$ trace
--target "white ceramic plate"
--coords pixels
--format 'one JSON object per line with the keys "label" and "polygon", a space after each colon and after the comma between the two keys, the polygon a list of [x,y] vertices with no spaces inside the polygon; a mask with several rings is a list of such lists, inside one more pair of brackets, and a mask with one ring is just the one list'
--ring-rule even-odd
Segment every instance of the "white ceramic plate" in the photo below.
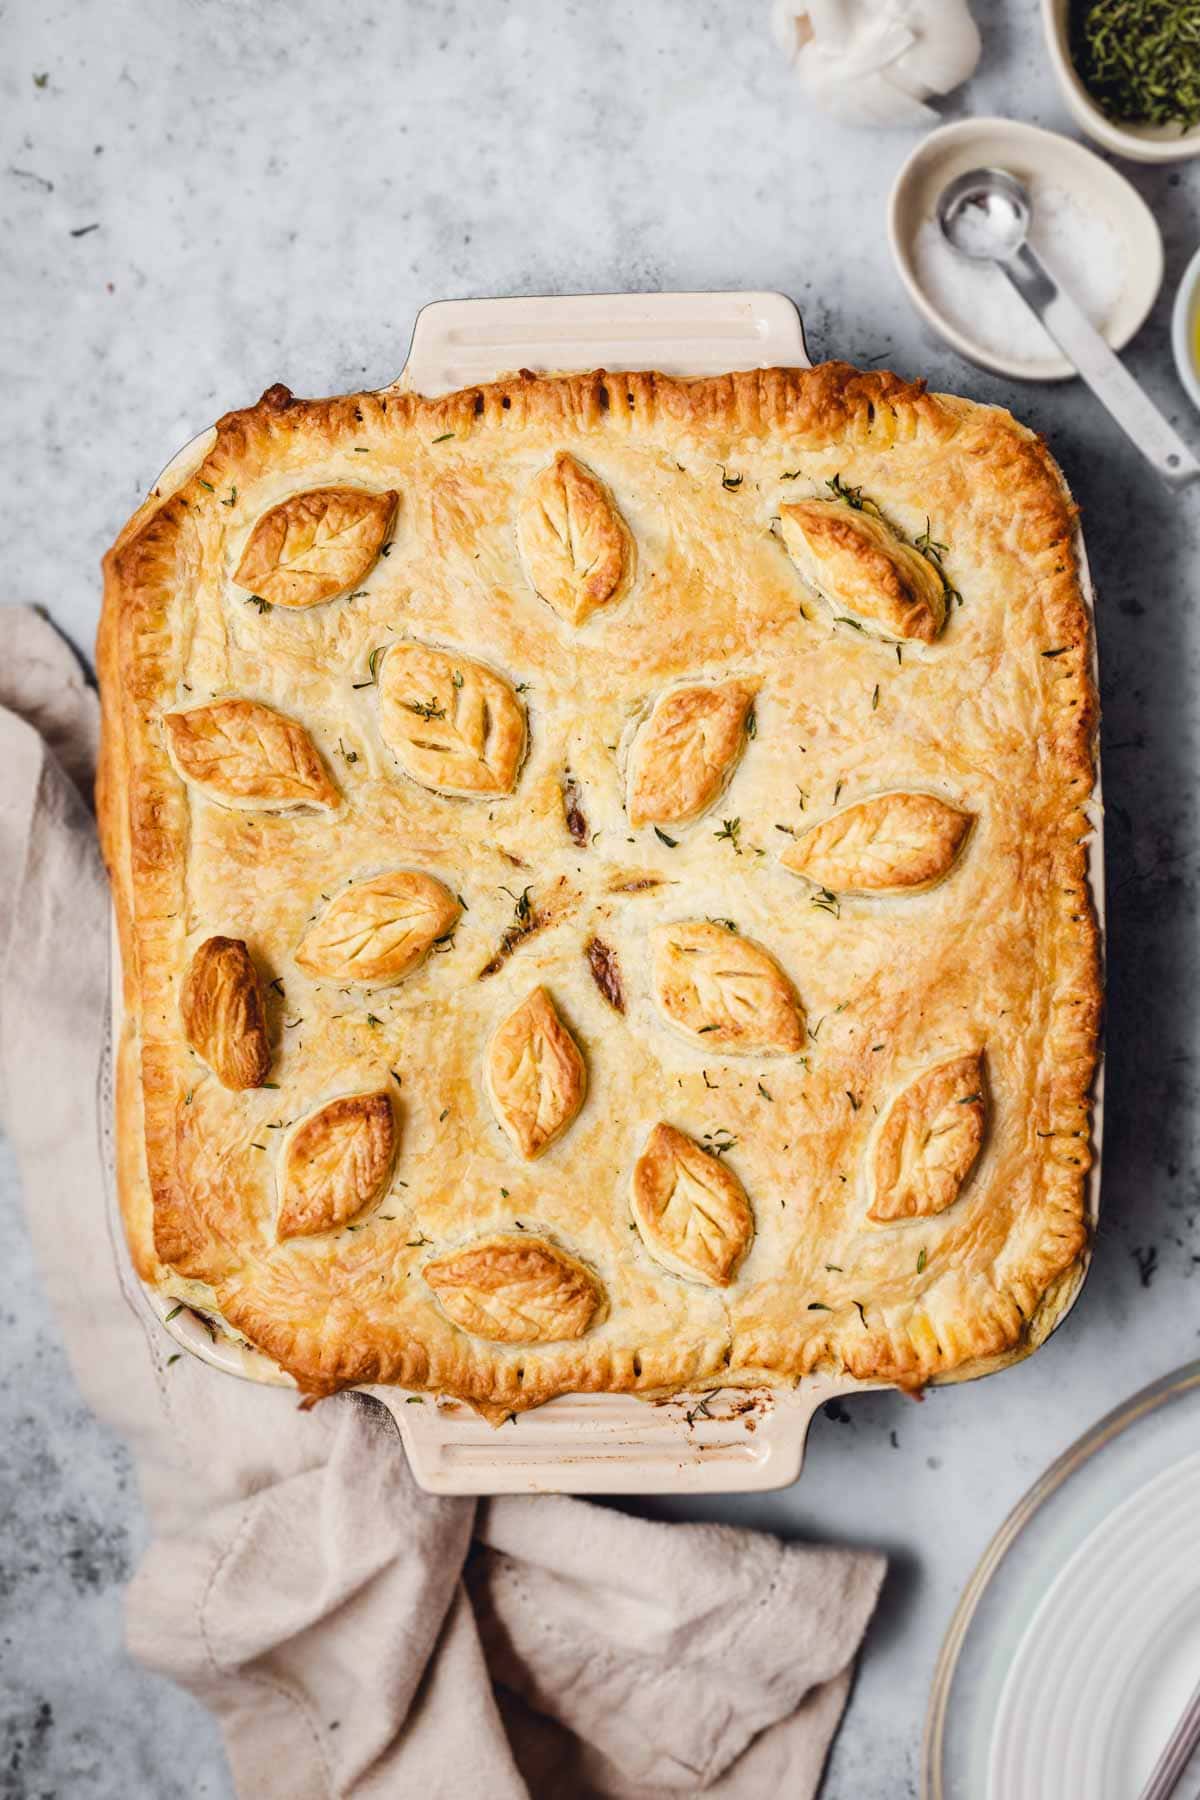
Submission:
{"label": "white ceramic plate", "polygon": [[[922,1800],[1136,1800],[1200,1675],[1200,1361],[1161,1379],[1097,1423],[1047,1471],[1006,1521],[968,1584],[944,1642],[931,1694],[923,1757]],[[1200,1789],[1199,1756],[1179,1791],[1181,1800],[1194,1800]]]}
{"label": "white ceramic plate", "polygon": [[1016,121],[993,118],[962,120],[938,129],[924,137],[898,173],[889,199],[888,233],[897,270],[917,310],[948,343],[977,365],[1017,379],[1046,381],[1073,377],[1075,368],[1057,351],[1035,358],[1001,355],[958,328],[941,310],[918,278],[915,249],[921,222],[933,216],[938,195],[950,179],[979,166],[1003,167],[1028,184],[1036,174],[1068,192],[1084,210],[1104,222],[1123,246],[1124,285],[1101,331],[1114,350],[1121,350],[1145,321],[1163,280],[1162,233],[1149,209],[1127,180],[1098,156],[1070,138]]}
{"label": "white ceramic plate", "polygon": [[1130,1800],[1139,1793],[1200,1677],[1200,1452],[1156,1476],[1095,1528],[1051,1587],[1020,1644],[1002,1694],[992,1742],[987,1800],[1059,1800],[1070,1792],[1100,1800]]}

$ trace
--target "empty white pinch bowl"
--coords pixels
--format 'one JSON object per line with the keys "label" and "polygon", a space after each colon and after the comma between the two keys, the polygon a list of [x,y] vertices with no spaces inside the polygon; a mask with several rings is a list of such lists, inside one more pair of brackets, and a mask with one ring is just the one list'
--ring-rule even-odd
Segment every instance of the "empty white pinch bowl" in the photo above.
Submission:
{"label": "empty white pinch bowl", "polygon": [[1070,0],[1042,0],[1043,25],[1050,59],[1067,105],[1082,129],[1107,150],[1132,160],[1148,163],[1172,163],[1200,156],[1200,124],[1181,133],[1177,127],[1119,122],[1110,118],[1092,99],[1076,71],[1069,49],[1069,22]]}
{"label": "empty white pinch bowl", "polygon": [[[1031,125],[1001,118],[964,119],[934,130],[922,139],[898,172],[888,203],[888,234],[897,270],[917,310],[944,339],[969,360],[996,373],[1025,380],[1048,381],[1070,378],[1077,372],[1058,350],[1038,358],[1002,355],[975,340],[948,319],[918,280],[914,246],[921,223],[935,215],[937,197],[947,182],[965,171],[985,165],[1007,169],[1028,185],[1037,176],[1068,192],[1082,209],[1103,219],[1123,245],[1123,287],[1100,331],[1114,350],[1122,350],[1144,322],[1163,283],[1163,250],[1160,229],[1148,207],[1124,176],[1076,140]],[[1064,285],[1069,285],[1069,270],[1061,271]]]}

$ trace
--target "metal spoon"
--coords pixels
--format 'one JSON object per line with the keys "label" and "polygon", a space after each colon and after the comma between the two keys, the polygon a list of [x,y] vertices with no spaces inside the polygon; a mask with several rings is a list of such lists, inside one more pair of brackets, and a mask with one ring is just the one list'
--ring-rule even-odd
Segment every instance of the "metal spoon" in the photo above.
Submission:
{"label": "metal spoon", "polygon": [[937,218],[943,234],[954,248],[971,259],[996,263],[1099,400],[1154,469],[1174,489],[1200,478],[1200,463],[1133,378],[1072,297],[1060,285],[1027,241],[1032,209],[1028,190],[1008,171],[986,167],[967,171],[946,184],[937,201]]}

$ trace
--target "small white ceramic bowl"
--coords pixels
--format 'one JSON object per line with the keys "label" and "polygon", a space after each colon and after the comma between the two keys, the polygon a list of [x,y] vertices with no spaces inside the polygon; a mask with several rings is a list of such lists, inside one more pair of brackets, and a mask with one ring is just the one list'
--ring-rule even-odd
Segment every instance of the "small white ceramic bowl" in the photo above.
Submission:
{"label": "small white ceramic bowl", "polygon": [[1186,266],[1177,291],[1172,316],[1172,347],[1177,371],[1181,382],[1195,406],[1200,410],[1200,249]]}
{"label": "small white ceramic bowl", "polygon": [[894,261],[913,303],[929,324],[965,358],[996,373],[1021,379],[1047,381],[1070,378],[1077,372],[1058,351],[1035,359],[1002,355],[969,337],[944,316],[918,279],[914,247],[921,223],[934,215],[937,197],[948,181],[971,168],[991,165],[1009,170],[1027,184],[1037,175],[1068,191],[1081,205],[1104,220],[1124,246],[1125,285],[1101,330],[1115,351],[1127,344],[1147,317],[1163,280],[1163,253],[1160,229],[1148,207],[1125,177],[1077,141],[1015,120],[988,118],[959,120],[925,135],[899,171],[889,199],[888,230]]}
{"label": "small white ceramic bowl", "polygon": [[1134,160],[1149,163],[1168,163],[1190,159],[1200,155],[1200,124],[1183,133],[1172,127],[1115,123],[1094,103],[1076,72],[1069,50],[1068,27],[1070,0],[1042,0],[1043,23],[1050,58],[1068,107],[1083,130],[1097,142],[1113,153]]}

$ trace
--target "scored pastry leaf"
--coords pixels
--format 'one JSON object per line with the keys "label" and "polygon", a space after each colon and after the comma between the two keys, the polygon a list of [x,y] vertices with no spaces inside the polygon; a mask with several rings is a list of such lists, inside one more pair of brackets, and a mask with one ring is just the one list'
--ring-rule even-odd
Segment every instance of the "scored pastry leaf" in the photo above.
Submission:
{"label": "scored pastry leaf", "polygon": [[987,1094],[983,1052],[974,1051],[928,1069],[897,1097],[885,1119],[875,1149],[871,1219],[883,1223],[906,1218],[932,1216],[953,1205],[979,1154],[987,1122]]}
{"label": "scored pastry leaf", "polygon": [[685,921],[658,928],[654,936],[653,981],[655,1000],[666,1018],[701,1046],[734,1054],[792,1054],[802,1047],[805,1036],[804,1016],[791,982],[766,949],[713,921]]}
{"label": "scored pastry leaf", "polygon": [[513,790],[525,746],[525,713],[512,685],[494,670],[470,658],[410,640],[389,647],[378,668],[379,718],[381,735],[407,774],[421,785],[437,791],[474,797],[505,795]]}
{"label": "scored pastry leaf", "polygon": [[517,543],[526,572],[535,591],[566,621],[579,626],[596,610],[617,601],[629,587],[635,558],[634,541],[607,487],[589,468],[562,451],[527,486],[517,513]]}
{"label": "scored pastry leaf", "polygon": [[244,1090],[262,1086],[269,1070],[271,1058],[266,1026],[265,996],[262,981],[244,940],[215,935],[200,943],[192,958],[180,992],[180,1014],[188,1043],[228,1090]]}
{"label": "scored pastry leaf", "polygon": [[423,1274],[449,1318],[462,1329],[481,1337],[508,1343],[542,1343],[581,1337],[589,1328],[605,1300],[600,1283],[584,1265],[548,1241],[531,1235],[501,1233],[465,1246],[426,1265]]}
{"label": "scored pastry leaf", "polygon": [[586,1066],[576,1042],[562,1021],[548,992],[539,986],[499,1025],[488,1047],[485,1068],[486,1088],[496,1119],[522,1157],[530,1161],[537,1157],[566,1130],[578,1113],[587,1090]]}
{"label": "scored pastry leaf", "polygon": [[712,1286],[725,1287],[731,1282],[754,1237],[754,1216],[741,1182],[719,1157],[706,1151],[691,1138],[666,1123],[659,1123],[652,1131],[633,1171],[631,1204],[634,1221],[649,1253],[671,1271]]}
{"label": "scored pastry leaf", "polygon": [[164,715],[167,748],[180,775],[224,805],[243,810],[309,806],[327,810],[339,805],[340,796],[307,730],[293,719],[261,703],[241,698],[232,698]]}
{"label": "scored pastry leaf", "polygon": [[381,1197],[387,1186],[396,1147],[396,1128],[391,1098],[386,1092],[378,1091],[338,1097],[299,1122],[289,1135],[282,1158],[277,1236],[281,1239],[315,1234],[340,1227]]}
{"label": "scored pastry leaf", "polygon": [[353,883],[333,898],[306,933],[296,952],[296,962],[317,978],[386,986],[400,981],[420,964],[434,943],[452,931],[462,913],[458,899],[438,878],[420,871],[396,870]]}
{"label": "scored pastry leaf", "polygon": [[957,860],[973,821],[971,814],[929,793],[893,792],[849,806],[801,834],[780,857],[783,865],[833,894],[895,894],[920,892],[942,880]]}
{"label": "scored pastry leaf", "polygon": [[633,739],[628,764],[628,814],[631,825],[682,823],[694,818],[714,803],[725,786],[745,744],[747,719],[755,695],[751,685],[735,679],[715,685],[695,684],[676,688],[661,696]]}
{"label": "scored pastry leaf", "polygon": [[789,555],[807,581],[839,612],[844,612],[871,624],[888,638],[934,643],[944,624],[947,610],[946,583],[938,565],[902,539],[879,515],[833,498],[816,498],[779,506],[782,538]]}
{"label": "scored pastry leaf", "polygon": [[272,605],[293,608],[312,606],[352,589],[373,567],[394,518],[399,495],[393,490],[372,493],[352,486],[330,486],[295,494],[270,510],[256,523],[244,550],[234,577],[236,584]]}

